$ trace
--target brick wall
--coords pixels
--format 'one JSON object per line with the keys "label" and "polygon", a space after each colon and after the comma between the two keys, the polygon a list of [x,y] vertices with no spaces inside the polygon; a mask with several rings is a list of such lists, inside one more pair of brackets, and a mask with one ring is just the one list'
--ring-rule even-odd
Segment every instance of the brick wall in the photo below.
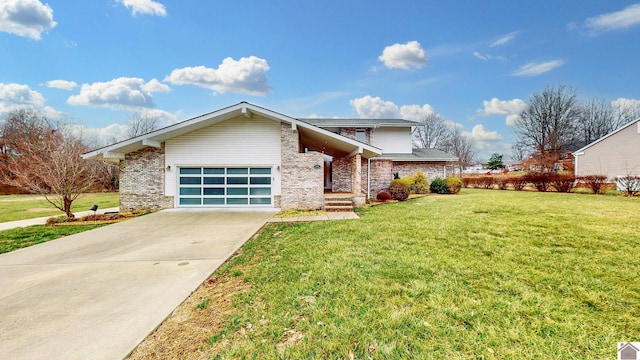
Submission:
{"label": "brick wall", "polygon": [[333,158],[332,163],[332,192],[352,192],[352,183],[351,168],[352,164],[349,158]]}
{"label": "brick wall", "polygon": [[[387,190],[393,177],[393,161],[388,159],[371,159],[371,189],[370,194],[373,199],[380,191]],[[363,172],[367,171],[365,163],[363,165]],[[367,174],[362,175],[365,183]],[[366,163],[366,158],[362,160]]]}
{"label": "brick wall", "polygon": [[430,181],[437,177],[442,178],[444,177],[444,163],[428,162],[393,162],[393,173],[397,172],[401,178],[403,177],[415,175],[419,170],[425,173]]}
{"label": "brick wall", "polygon": [[127,154],[124,160],[120,162],[120,210],[146,209],[154,209],[173,208],[173,197],[164,196],[164,143],[161,149],[149,147]]}
{"label": "brick wall", "polygon": [[[281,183],[282,193],[280,199],[280,206],[283,210],[294,209],[318,209],[324,207],[324,155],[318,152],[300,153],[299,132],[292,130],[290,125],[283,123],[281,127]],[[319,168],[314,168],[315,165],[319,165]]]}

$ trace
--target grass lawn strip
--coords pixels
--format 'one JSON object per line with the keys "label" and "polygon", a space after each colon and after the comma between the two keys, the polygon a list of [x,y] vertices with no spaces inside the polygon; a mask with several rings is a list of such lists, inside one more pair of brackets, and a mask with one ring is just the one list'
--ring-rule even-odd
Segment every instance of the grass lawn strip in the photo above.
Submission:
{"label": "grass lawn strip", "polygon": [[[4,195],[0,197],[0,222],[4,222],[28,219],[49,216],[63,215],[63,212],[55,208],[45,200],[42,196],[34,195]],[[83,194],[73,202],[72,211],[75,212],[88,210],[94,204],[98,204],[101,209],[117,207],[119,203],[118,192],[114,193],[97,193]]]}
{"label": "grass lawn strip", "polygon": [[[640,208],[639,199],[569,194],[467,190],[456,196],[430,196],[410,202],[389,204],[360,210],[361,220],[270,225],[212,277],[214,282],[233,281],[242,285],[232,298],[223,320],[210,327],[208,334],[164,352],[165,357],[190,358],[192,348],[198,347],[198,354],[212,358],[375,358],[394,359],[417,358],[479,358],[494,359],[517,358],[614,358],[617,342],[636,338],[640,331],[640,285],[636,279],[640,269],[640,224],[636,221]],[[223,306],[209,291],[220,291],[202,286],[197,292],[196,303],[211,299],[206,308]],[[193,311],[181,322],[202,321],[200,313]]]}
{"label": "grass lawn strip", "polygon": [[16,250],[22,248],[53,240],[63,237],[90,230],[103,226],[105,224],[94,224],[88,225],[84,224],[75,226],[53,226],[37,225],[0,231],[0,253],[4,253]]}

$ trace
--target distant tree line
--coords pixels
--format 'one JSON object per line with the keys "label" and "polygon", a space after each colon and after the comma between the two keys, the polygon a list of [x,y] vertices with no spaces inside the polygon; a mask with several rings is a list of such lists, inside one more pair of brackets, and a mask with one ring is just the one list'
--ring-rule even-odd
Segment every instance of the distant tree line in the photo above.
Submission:
{"label": "distant tree line", "polygon": [[[614,102],[596,98],[585,101],[580,101],[574,88],[562,85],[557,87],[549,86],[542,91],[533,93],[530,97],[527,106],[519,115],[513,127],[517,140],[512,146],[512,160],[523,160],[535,154],[546,169],[552,169],[562,156],[593,142],[632,121],[640,118],[640,105],[632,102]],[[439,114],[433,113],[424,117],[415,128],[413,134],[414,147],[429,148],[442,150],[459,158],[459,165],[461,169],[470,165],[475,159],[476,145],[473,139],[464,135],[458,126],[448,122]]]}

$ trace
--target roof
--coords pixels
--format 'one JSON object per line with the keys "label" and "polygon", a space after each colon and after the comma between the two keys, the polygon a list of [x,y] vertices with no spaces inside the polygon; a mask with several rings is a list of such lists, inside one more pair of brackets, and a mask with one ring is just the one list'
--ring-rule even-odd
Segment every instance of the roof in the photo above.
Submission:
{"label": "roof", "polygon": [[634,120],[623,126],[612,132],[593,142],[587,145],[582,148],[577,150],[572,153],[574,156],[578,156],[582,155],[582,152],[587,149],[603,141],[621,131],[637,123],[638,123],[638,131],[640,134],[640,118],[639,118],[635,120]]}
{"label": "roof", "polygon": [[390,159],[394,161],[420,161],[441,162],[458,161],[458,158],[443,151],[435,149],[427,148],[422,148],[418,149],[413,149],[412,154],[394,153],[384,153],[379,157],[385,159]]}
{"label": "roof", "polygon": [[338,118],[301,118],[300,120],[313,125],[321,127],[356,127],[366,128],[389,127],[407,127],[420,125],[418,122],[401,119],[360,119]]}
{"label": "roof", "polygon": [[139,150],[147,146],[160,147],[162,142],[190,132],[214,125],[239,116],[252,117],[255,113],[272,120],[287,123],[300,132],[301,138],[306,140],[311,144],[320,144],[334,150],[338,154],[360,153],[366,158],[378,156],[382,153],[381,149],[334,133],[288,116],[246,102],[242,102],[231,106],[168,126],[157,130],[110,145],[84,154],[83,159],[124,159],[124,154]]}

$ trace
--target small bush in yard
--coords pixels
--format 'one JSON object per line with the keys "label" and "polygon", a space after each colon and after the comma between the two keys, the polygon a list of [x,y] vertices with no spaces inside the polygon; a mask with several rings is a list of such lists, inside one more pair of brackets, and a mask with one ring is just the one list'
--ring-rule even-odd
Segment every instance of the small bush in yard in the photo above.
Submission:
{"label": "small bush in yard", "polygon": [[479,186],[485,189],[492,189],[494,185],[494,178],[495,177],[486,175],[487,176],[484,176],[478,177],[478,180]]}
{"label": "small bush in yard", "polygon": [[463,187],[468,188],[472,185],[473,181],[473,178],[468,176],[464,176],[460,178],[463,184]]}
{"label": "small bush in yard", "polygon": [[431,182],[430,186],[430,190],[432,193],[441,194],[447,194],[448,192],[447,184],[445,180],[441,178],[436,178]]}
{"label": "small bush in yard", "polygon": [[500,190],[507,190],[508,186],[508,185],[510,182],[511,177],[510,177],[506,175],[502,175],[496,177],[495,181],[497,184]]}
{"label": "small bush in yard", "polygon": [[411,184],[410,191],[417,194],[425,194],[429,192],[429,183],[426,175],[422,171],[418,171],[413,177],[411,177],[412,182]]}
{"label": "small bush in yard", "polygon": [[576,179],[574,175],[570,174],[557,174],[552,178],[551,185],[559,192],[563,192],[568,193],[573,189]]}
{"label": "small bush in yard", "polygon": [[402,179],[393,179],[389,187],[389,192],[393,199],[400,201],[405,201],[409,197],[410,193],[410,185],[407,185],[407,182]]}
{"label": "small bush in yard", "polygon": [[387,191],[382,191],[378,193],[376,197],[378,201],[388,201],[393,199],[392,195]]}
{"label": "small bush in yard", "polygon": [[447,185],[447,190],[449,194],[455,194],[459,193],[462,187],[462,182],[459,178],[455,177],[448,177],[445,179],[446,187]]}
{"label": "small bush in yard", "polygon": [[603,175],[590,175],[588,176],[583,176],[578,178],[579,181],[587,186],[591,189],[594,194],[599,194],[606,183],[607,177]]}
{"label": "small bush in yard", "polygon": [[640,192],[640,176],[626,175],[628,176],[617,177],[616,180],[618,187],[625,195],[630,196],[637,196]]}
{"label": "small bush in yard", "polygon": [[512,176],[509,181],[512,185],[516,191],[521,191],[525,188],[528,183],[528,180],[523,176]]}
{"label": "small bush in yard", "polygon": [[536,172],[531,172],[524,175],[524,179],[529,183],[533,184],[536,189],[540,192],[544,192],[548,191],[552,181],[552,179],[555,174],[550,173]]}

